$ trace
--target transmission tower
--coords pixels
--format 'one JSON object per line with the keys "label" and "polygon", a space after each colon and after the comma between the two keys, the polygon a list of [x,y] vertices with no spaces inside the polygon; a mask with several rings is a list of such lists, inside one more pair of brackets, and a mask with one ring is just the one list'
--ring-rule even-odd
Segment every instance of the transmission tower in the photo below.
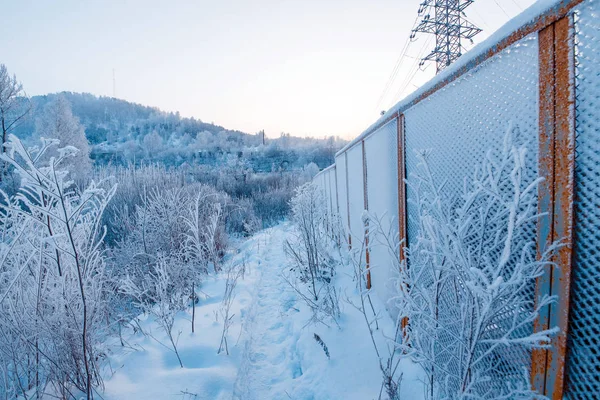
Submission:
{"label": "transmission tower", "polygon": [[423,18],[412,32],[411,37],[413,39],[418,32],[434,34],[436,38],[436,45],[432,52],[421,60],[420,67],[427,61],[436,61],[437,72],[439,72],[448,66],[462,55],[463,47],[461,43],[461,39],[469,39],[472,43],[472,38],[482,30],[466,20],[464,10],[475,0],[425,0],[420,4],[418,15]]}

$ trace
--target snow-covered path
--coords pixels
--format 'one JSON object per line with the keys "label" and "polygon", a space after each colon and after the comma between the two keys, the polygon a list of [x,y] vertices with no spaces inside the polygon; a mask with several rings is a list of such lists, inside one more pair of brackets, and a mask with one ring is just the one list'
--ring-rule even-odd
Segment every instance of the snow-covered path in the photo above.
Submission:
{"label": "snow-covered path", "polygon": [[[245,322],[243,335],[247,335],[238,377],[235,388],[234,398],[249,400],[275,398],[289,398],[286,390],[290,385],[290,381],[303,375],[296,348],[298,335],[294,333],[292,321],[285,317],[292,307],[294,299],[289,294],[281,277],[286,261],[284,250],[284,243],[289,233],[287,229],[279,229],[277,234],[264,234],[264,245],[259,253],[261,268],[261,274],[256,286],[250,310]],[[309,393],[305,393],[307,399],[315,396]]]}
{"label": "snow-covered path", "polygon": [[[230,354],[217,354],[224,323],[220,315],[227,273],[208,276],[197,292],[200,300],[196,307],[195,333],[190,333],[192,308],[178,314],[174,327],[184,368],[180,368],[163,332],[152,319],[142,316],[123,332],[125,346],[120,345],[117,337],[107,344],[110,362],[105,375],[105,389],[101,396],[107,400],[135,399],[224,400],[232,399],[251,400],[285,399],[302,400],[354,399],[361,400],[378,399],[381,387],[381,375],[376,355],[363,317],[347,300],[358,303],[357,292],[349,265],[340,265],[334,282],[341,295],[339,326],[308,323],[313,314],[282,277],[289,269],[284,247],[285,240],[294,236],[291,224],[285,223],[262,231],[242,242],[229,255],[223,269],[244,267],[245,275],[238,280],[231,312],[233,323],[227,334]],[[422,399],[422,386],[410,365],[406,365],[402,388],[403,399]],[[379,345],[385,346],[384,332],[393,332],[393,323],[377,299],[373,298],[374,307],[381,311]],[[315,333],[327,345],[329,358],[315,339]],[[131,327],[139,325],[145,333]]]}

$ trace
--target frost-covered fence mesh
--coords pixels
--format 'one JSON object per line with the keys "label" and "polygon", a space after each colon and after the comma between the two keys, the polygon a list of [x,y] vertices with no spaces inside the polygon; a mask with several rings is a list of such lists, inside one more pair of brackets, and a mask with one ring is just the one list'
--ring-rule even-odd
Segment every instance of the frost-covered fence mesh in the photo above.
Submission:
{"label": "frost-covered fence mesh", "polygon": [[[533,181],[538,176],[538,134],[539,70],[537,34],[532,34],[517,42],[405,111],[405,151],[407,178],[408,217],[407,226],[409,246],[414,243],[420,225],[417,205],[410,201],[416,197],[410,183],[417,181],[410,175],[420,171],[415,151],[430,151],[429,165],[438,185],[444,184],[443,189],[450,197],[458,198],[463,192],[464,182],[473,174],[475,165],[480,164],[489,150],[497,154],[501,150],[506,132],[510,125],[518,145],[524,144],[528,147],[526,181]],[[529,351],[512,347],[501,347],[489,357],[489,363],[495,364],[497,373],[490,382],[482,382],[484,390],[502,386],[523,376],[523,368],[531,368],[531,355]],[[449,319],[457,293],[448,290],[443,293],[440,307]],[[506,330],[514,316],[514,310],[510,310],[504,319],[496,321],[490,329]],[[532,222],[526,231],[518,240],[532,243],[536,242],[536,224]],[[533,299],[535,288],[533,284],[526,295]],[[524,334],[532,332],[533,326],[525,328]],[[439,340],[454,340],[450,336]]]}
{"label": "frost-covered fence mesh", "polygon": [[328,183],[330,194],[330,205],[333,215],[337,218],[339,218],[338,211],[337,199],[336,188],[336,167],[334,166],[330,171],[328,178],[329,179]]}
{"label": "frost-covered fence mesh", "polygon": [[[489,325],[485,334],[488,338],[506,330],[511,320],[532,309],[535,295],[557,294],[559,302],[548,310],[551,325],[559,324],[562,333],[555,337],[544,359],[535,356],[534,387],[552,398],[565,394],[568,399],[597,398],[600,390],[600,232],[600,20],[600,0],[550,0],[539,3],[509,23],[504,33],[479,46],[433,80],[399,103],[336,155],[335,167],[323,174],[320,185],[328,188],[328,211],[338,214],[347,238],[351,233],[353,249],[360,249],[364,232],[363,215],[365,190],[370,215],[398,217],[398,206],[406,226],[407,246],[412,246],[418,236],[420,225],[418,207],[411,202],[415,194],[410,184],[416,181],[411,175],[419,170],[414,150],[426,150],[432,174],[446,193],[459,201],[465,182],[489,152],[498,152],[510,125],[515,145],[528,147],[525,182],[530,182],[541,174],[552,177],[555,184],[541,185],[540,210],[550,212],[550,228],[541,221],[540,239],[550,230],[553,240],[573,228],[573,247],[562,247],[554,258],[561,269],[542,279],[537,290],[532,283],[523,294],[532,306],[512,309]],[[481,379],[478,389],[492,394],[531,371],[531,352],[511,346],[501,346],[487,358],[496,371],[489,381]],[[377,247],[375,238],[369,244],[373,290],[386,301],[391,276],[390,259]],[[404,188],[398,192],[397,119],[404,121],[403,166],[409,184],[406,189],[408,204],[404,205]],[[520,244],[544,246],[538,239],[536,223],[532,222],[516,237]],[[463,286],[444,291],[440,303],[441,314],[452,317],[450,296],[459,297],[467,291]],[[575,172],[573,177],[569,142],[575,126]],[[575,82],[575,122],[572,116],[571,79]],[[574,20],[575,48],[572,53],[569,26]],[[567,358],[561,342],[568,322]],[[528,323],[518,335],[522,337],[533,331]],[[571,218],[570,195],[574,195],[574,222]],[[575,75],[567,76],[573,58],[575,62]],[[367,179],[363,182],[363,145]],[[506,230],[499,224],[496,232],[503,236]],[[566,370],[563,386],[562,365]],[[438,340],[454,340],[449,336]]]}
{"label": "frost-covered fence mesh", "polygon": [[363,213],[365,209],[364,204],[364,191],[363,168],[363,164],[362,147],[360,143],[347,151],[348,163],[348,187],[349,199],[350,221],[350,233],[352,236],[352,245],[353,249],[360,250],[363,243],[365,227],[362,218]]}
{"label": "frost-covered fence mesh", "polygon": [[335,157],[336,165],[336,185],[339,213],[342,227],[346,234],[344,238],[344,242],[348,239],[347,232],[349,232],[348,219],[348,214],[347,181],[346,161],[344,153]]}
{"label": "frost-covered fence mesh", "polygon": [[322,176],[322,180],[321,184],[325,195],[325,206],[327,210],[327,215],[328,221],[331,221],[332,215],[332,213],[331,204],[329,200],[330,198],[330,189],[328,181],[329,181],[328,177],[330,169],[328,169],[323,171]]}
{"label": "frost-covered fence mesh", "polygon": [[[368,210],[371,217],[380,221],[384,232],[396,235],[398,230],[398,200],[397,121],[395,118],[365,139],[365,146],[367,169],[367,180]],[[394,292],[392,285],[395,283],[394,266],[389,247],[385,243],[385,238],[375,231],[371,233],[369,242],[370,254],[371,279],[374,290],[381,299],[386,303]]]}
{"label": "frost-covered fence mesh", "polygon": [[322,183],[324,190],[327,210],[328,226],[330,233],[336,236],[339,234],[339,217],[337,207],[335,180],[336,169],[333,165],[322,172]]}
{"label": "frost-covered fence mesh", "polygon": [[597,398],[600,392],[600,292],[598,288],[600,282],[600,107],[600,3],[596,1],[589,1],[579,5],[575,13],[576,121],[575,221],[574,240],[574,260],[571,282],[571,301],[566,369],[567,375],[566,398],[572,399]]}

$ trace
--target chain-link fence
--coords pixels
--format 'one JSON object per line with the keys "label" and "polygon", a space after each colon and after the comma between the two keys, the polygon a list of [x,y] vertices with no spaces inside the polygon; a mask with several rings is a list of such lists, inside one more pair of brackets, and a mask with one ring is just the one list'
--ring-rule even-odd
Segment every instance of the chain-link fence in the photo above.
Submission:
{"label": "chain-link fence", "polygon": [[[502,151],[506,133],[510,130],[516,145],[524,145],[527,149],[525,182],[531,182],[536,179],[538,172],[538,89],[539,75],[537,34],[533,34],[512,45],[455,81],[404,112],[405,124],[405,144],[407,183],[408,241],[409,247],[414,246],[420,224],[416,192],[419,181],[416,175],[424,175],[417,154],[426,151],[429,170],[441,191],[440,196],[454,202],[460,199],[466,181],[473,176],[476,167],[488,156],[497,157]],[[530,369],[531,355],[525,348],[503,347],[489,355],[486,362],[495,364],[494,374],[485,385],[495,386],[498,394],[511,378],[521,379],[524,368]],[[455,303],[465,296],[449,287],[442,290],[439,318],[462,325],[458,315],[452,314],[460,305]],[[515,240],[527,243],[536,241],[536,223],[532,220]],[[504,318],[494,321],[495,329],[506,330],[514,323],[514,310],[507,309]],[[482,235],[495,234],[506,226],[489,223]],[[441,352],[450,347],[455,338],[448,334],[446,343],[440,338],[439,346]],[[522,292],[533,304],[535,286],[534,282]],[[458,375],[459,363],[449,359],[447,363],[448,372]],[[526,336],[533,332],[533,326],[526,326],[518,335]]]}
{"label": "chain-link fence", "polygon": [[[557,304],[543,309],[537,325],[526,325],[517,335],[526,335],[537,329],[559,327],[549,349],[533,355],[524,347],[501,347],[486,357],[494,367],[495,374],[479,384],[481,391],[491,393],[521,379],[524,371],[530,374],[535,389],[552,398],[587,399],[597,398],[600,390],[600,186],[600,0],[555,0],[523,14],[510,28],[472,54],[468,54],[434,80],[398,104],[371,127],[337,154],[334,172],[327,172],[321,184],[328,187],[329,208],[337,211],[346,234],[357,250],[364,238],[363,212],[367,208],[370,215],[381,220],[411,247],[420,230],[419,209],[415,203],[414,174],[419,172],[417,151],[426,151],[432,174],[448,198],[458,200],[464,193],[465,183],[473,174],[475,166],[489,155],[494,156],[502,149],[506,132],[510,129],[515,145],[527,147],[525,183],[543,177],[537,210],[545,216],[525,225],[516,241],[522,244],[535,245],[540,252],[551,242],[560,240],[563,245],[552,259],[557,265],[522,291],[529,309],[509,310],[488,327],[484,335],[493,336],[527,312],[545,295],[557,295]],[[385,301],[397,290],[392,282],[397,264],[387,249],[378,248],[376,237],[369,244],[373,290]],[[451,302],[464,287],[443,292],[442,301],[448,304],[446,317],[452,319]],[[488,227],[504,235],[503,227]]]}
{"label": "chain-link fence", "polygon": [[575,23],[576,109],[575,229],[573,274],[572,278],[567,363],[567,398],[572,399],[592,398],[600,395],[600,205],[600,19],[600,1],[589,1],[577,6]]}

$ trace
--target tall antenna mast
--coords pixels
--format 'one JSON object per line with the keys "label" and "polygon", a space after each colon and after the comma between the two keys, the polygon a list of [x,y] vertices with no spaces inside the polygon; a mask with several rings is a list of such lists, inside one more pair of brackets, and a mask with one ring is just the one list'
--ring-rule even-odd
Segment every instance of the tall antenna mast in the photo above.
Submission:
{"label": "tall antenna mast", "polygon": [[418,13],[422,20],[412,32],[411,38],[414,38],[417,32],[434,34],[436,38],[436,45],[432,52],[421,60],[420,67],[427,61],[436,61],[437,74],[452,63],[462,55],[463,47],[461,43],[461,39],[469,39],[472,43],[472,38],[482,30],[466,20],[465,10],[475,0],[425,0],[420,5]]}
{"label": "tall antenna mast", "polygon": [[113,75],[113,98],[116,98],[116,80],[115,75],[115,71],[114,67],[112,71]]}

